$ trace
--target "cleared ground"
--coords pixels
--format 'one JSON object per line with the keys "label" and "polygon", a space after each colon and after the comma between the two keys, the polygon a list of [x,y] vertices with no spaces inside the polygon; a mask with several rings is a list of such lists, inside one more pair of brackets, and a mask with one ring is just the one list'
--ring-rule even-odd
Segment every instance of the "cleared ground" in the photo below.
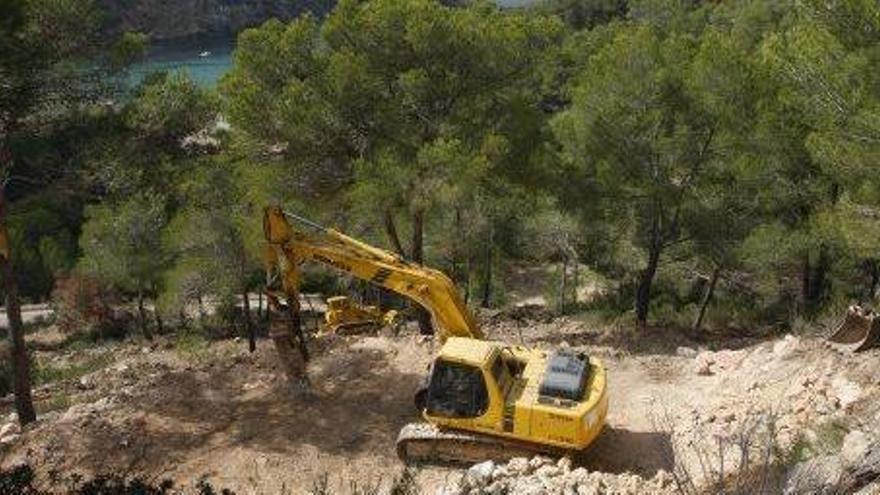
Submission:
{"label": "cleared ground", "polygon": [[[304,394],[285,384],[269,341],[260,341],[257,353],[248,354],[245,342],[223,341],[210,343],[196,338],[165,337],[153,343],[127,342],[77,349],[62,346],[60,337],[51,328],[31,335],[40,362],[70,373],[36,390],[42,420],[19,437],[0,446],[3,468],[26,461],[36,468],[43,486],[62,487],[73,473],[125,472],[151,479],[172,479],[178,487],[194,487],[200,478],[241,493],[306,493],[324,478],[341,493],[351,492],[352,485],[387,484],[404,468],[395,456],[394,443],[399,427],[417,418],[411,400],[437,344],[410,331],[399,336],[347,337],[315,341],[311,392]],[[606,474],[611,487],[619,477],[635,475],[640,479],[662,478],[679,463],[699,471],[689,440],[730,434],[765,410],[777,413],[781,441],[791,443],[803,434],[822,443],[829,423],[848,430],[862,430],[875,439],[880,412],[876,372],[880,357],[876,352],[853,357],[840,356],[816,339],[779,338],[764,342],[746,339],[721,340],[727,348],[718,352],[699,350],[702,341],[655,328],[637,337],[619,329],[597,330],[593,322],[571,319],[516,321],[502,315],[487,320],[490,337],[542,347],[569,346],[580,348],[604,360],[609,369],[611,400],[608,428],[592,448],[574,460],[575,465]],[[461,479],[461,467],[420,467],[417,480],[423,493],[432,493]],[[2,405],[4,417],[12,411],[8,398]]]}

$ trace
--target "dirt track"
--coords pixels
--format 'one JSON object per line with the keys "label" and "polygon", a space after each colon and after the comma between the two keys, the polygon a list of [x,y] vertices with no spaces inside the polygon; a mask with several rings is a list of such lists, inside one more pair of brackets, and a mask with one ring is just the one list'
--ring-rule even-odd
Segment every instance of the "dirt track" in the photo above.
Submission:
{"label": "dirt track", "polygon": [[[3,467],[29,460],[47,486],[61,486],[49,476],[53,471],[88,475],[109,470],[128,472],[156,479],[173,479],[176,486],[193,486],[201,477],[240,493],[305,493],[324,476],[344,494],[352,481],[362,485],[389,480],[403,469],[393,450],[398,428],[416,418],[411,398],[436,345],[412,333],[398,337],[339,338],[319,344],[312,366],[313,391],[307,396],[289,388],[282,379],[269,342],[262,341],[256,354],[248,354],[244,343],[222,341],[193,352],[164,341],[147,348],[143,343],[124,343],[77,351],[42,351],[58,360],[76,361],[102,353],[111,364],[87,376],[37,390],[41,408],[56,407],[33,428],[11,444],[1,447]],[[873,356],[857,357],[847,374],[826,375],[840,359],[817,341],[755,343],[742,350],[700,354],[666,340],[635,345],[612,342],[585,322],[561,320],[522,326],[507,322],[488,326],[493,337],[540,346],[573,345],[602,358],[609,368],[611,405],[607,432],[575,463],[593,471],[636,474],[647,480],[672,470],[675,463],[687,460],[675,447],[697,426],[731,428],[746,416],[746,409],[777,406],[786,392],[806,397],[801,384],[805,379],[829,384],[806,410],[797,411],[796,403],[785,404],[784,427],[793,430],[824,420],[818,409],[827,417],[860,409],[863,416],[876,414],[876,387],[868,389]],[[460,479],[462,470],[451,467],[424,467],[417,476],[422,491],[429,494]],[[655,420],[660,410],[675,423],[674,433],[658,427]],[[709,375],[700,375],[701,359],[713,361]],[[59,408],[57,397],[67,397]]]}

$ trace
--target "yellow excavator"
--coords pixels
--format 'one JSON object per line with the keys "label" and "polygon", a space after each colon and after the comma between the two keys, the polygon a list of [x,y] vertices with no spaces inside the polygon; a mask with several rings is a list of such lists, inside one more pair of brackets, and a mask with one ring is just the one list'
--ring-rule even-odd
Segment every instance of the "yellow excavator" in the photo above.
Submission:
{"label": "yellow excavator", "polygon": [[397,437],[397,453],[406,462],[473,462],[539,453],[560,454],[583,450],[595,440],[604,427],[608,406],[606,370],[598,359],[565,349],[546,351],[486,340],[451,280],[441,272],[403,259],[396,255],[284,211],[278,205],[265,208],[263,224],[266,241],[267,293],[272,313],[280,316],[271,327],[271,336],[291,378],[304,375],[308,355],[298,317],[300,264],[307,261],[318,262],[401,295],[419,304],[429,312],[442,346],[431,365],[423,387],[416,391],[415,405],[423,421],[404,426]]}
{"label": "yellow excavator", "polygon": [[327,299],[326,303],[325,320],[322,326],[322,332],[327,334],[344,335],[353,335],[372,332],[384,326],[395,328],[399,322],[397,310],[383,311],[375,305],[366,305],[358,303],[346,296],[334,296]]}

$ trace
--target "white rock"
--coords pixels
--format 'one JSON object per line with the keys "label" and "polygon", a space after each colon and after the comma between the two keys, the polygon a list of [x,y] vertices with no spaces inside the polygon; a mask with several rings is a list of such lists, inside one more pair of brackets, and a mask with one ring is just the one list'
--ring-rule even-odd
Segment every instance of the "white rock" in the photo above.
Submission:
{"label": "white rock", "polygon": [[509,477],[510,473],[509,469],[505,466],[500,466],[495,469],[492,474],[492,479],[497,480]]}
{"label": "white rock", "polygon": [[522,457],[515,457],[510,460],[507,465],[507,470],[512,474],[518,475],[522,475],[527,474],[530,470],[530,462],[528,458]]}
{"label": "white rock", "polygon": [[5,445],[13,443],[21,436],[17,434],[11,434],[4,436],[0,436],[0,445]]}
{"label": "white rock", "polygon": [[0,438],[5,437],[11,435],[16,435],[20,433],[20,427],[18,423],[5,423],[0,429]]}
{"label": "white rock", "polygon": [[831,380],[830,386],[833,394],[838,400],[841,408],[846,409],[860,398],[862,393],[861,387],[857,384],[841,376],[837,376]]}
{"label": "white rock", "polygon": [[572,462],[571,458],[567,457],[561,457],[557,463],[557,467],[564,473],[569,473],[571,470]]}
{"label": "white rock", "polygon": [[701,352],[696,356],[695,360],[696,372],[698,375],[707,376],[713,374],[712,365],[715,364],[715,360],[711,352]]}
{"label": "white rock", "polygon": [[483,490],[483,493],[486,493],[488,495],[503,495],[508,493],[508,487],[506,483],[502,481],[495,481],[492,483]]}
{"label": "white rock", "polygon": [[489,460],[475,465],[469,468],[465,476],[465,485],[469,487],[483,487],[491,480],[495,465],[493,461]]}
{"label": "white rock", "polygon": [[535,475],[539,477],[546,478],[551,478],[559,476],[562,472],[560,468],[555,465],[550,464],[542,466],[535,470]]}
{"label": "white rock", "polygon": [[841,450],[840,456],[845,466],[856,466],[864,457],[870,447],[870,441],[866,435],[861,431],[857,430],[852,430],[845,436]]}
{"label": "white rock", "polygon": [[682,357],[691,359],[696,357],[698,353],[695,349],[689,347],[681,346],[676,349],[676,355]]}
{"label": "white rock", "polygon": [[582,467],[578,467],[569,473],[569,478],[577,482],[581,483],[586,481],[590,473],[586,469]]}
{"label": "white rock", "polygon": [[580,484],[577,489],[577,495],[596,495],[600,493],[598,485],[592,484]]}
{"label": "white rock", "polygon": [[95,388],[95,385],[92,379],[87,376],[82,376],[77,383],[77,387],[82,390],[91,390]]}
{"label": "white rock", "polygon": [[18,423],[18,414],[15,412],[13,412],[6,416],[5,421],[5,422],[10,423]]}
{"label": "white rock", "polygon": [[536,456],[529,461],[529,465],[533,470],[543,466],[549,465],[553,463],[552,459],[542,456]]}
{"label": "white rock", "polygon": [[800,340],[788,333],[784,338],[776,342],[773,346],[773,354],[778,358],[782,358],[788,356],[799,346]]}

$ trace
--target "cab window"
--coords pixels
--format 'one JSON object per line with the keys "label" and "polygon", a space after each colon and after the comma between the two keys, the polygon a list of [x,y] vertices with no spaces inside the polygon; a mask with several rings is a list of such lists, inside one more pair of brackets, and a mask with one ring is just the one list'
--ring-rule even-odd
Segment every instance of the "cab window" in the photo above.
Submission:
{"label": "cab window", "polygon": [[428,395],[427,410],[430,415],[458,418],[468,418],[477,417],[485,413],[488,407],[488,393],[484,378],[480,369],[475,367],[441,360],[434,364]]}

